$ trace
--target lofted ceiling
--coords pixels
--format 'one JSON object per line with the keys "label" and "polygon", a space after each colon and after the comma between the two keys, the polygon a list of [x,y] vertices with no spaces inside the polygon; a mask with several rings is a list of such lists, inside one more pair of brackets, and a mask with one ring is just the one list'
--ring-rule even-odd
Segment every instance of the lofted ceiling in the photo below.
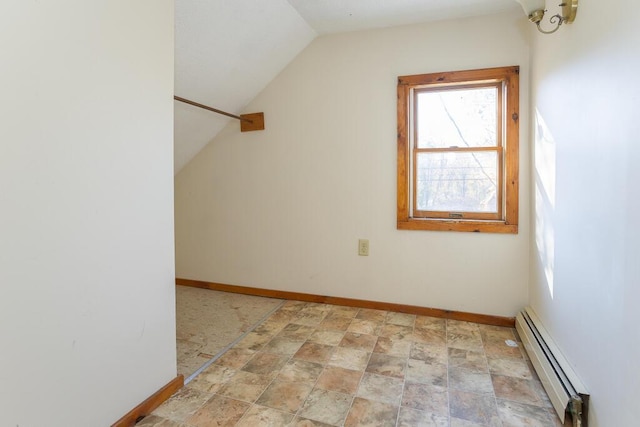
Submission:
{"label": "lofted ceiling", "polygon": [[[236,114],[245,113],[244,108],[284,67],[318,35],[394,26],[496,13],[518,6],[515,0],[175,0],[175,95]],[[174,113],[175,150],[174,167],[176,174],[232,119],[176,101]]]}

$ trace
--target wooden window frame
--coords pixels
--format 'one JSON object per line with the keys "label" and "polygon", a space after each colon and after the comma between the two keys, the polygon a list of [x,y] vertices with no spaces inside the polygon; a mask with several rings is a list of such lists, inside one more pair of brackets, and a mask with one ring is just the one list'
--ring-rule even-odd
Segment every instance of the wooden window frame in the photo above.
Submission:
{"label": "wooden window frame", "polygon": [[[397,140],[397,229],[505,233],[518,233],[519,178],[519,66],[504,67],[404,76],[398,77],[397,98],[398,127]],[[446,88],[487,87],[492,85],[499,86],[497,147],[489,150],[498,152],[498,174],[499,178],[498,191],[498,214],[474,214],[472,219],[458,218],[450,218],[449,213],[422,211],[414,209],[415,191],[415,169],[416,153],[426,150],[413,147],[417,132],[412,117],[416,102],[417,93],[421,91]],[[447,148],[442,151],[482,151],[488,148],[473,148],[462,147],[454,149]],[[428,149],[433,152],[439,149]]]}

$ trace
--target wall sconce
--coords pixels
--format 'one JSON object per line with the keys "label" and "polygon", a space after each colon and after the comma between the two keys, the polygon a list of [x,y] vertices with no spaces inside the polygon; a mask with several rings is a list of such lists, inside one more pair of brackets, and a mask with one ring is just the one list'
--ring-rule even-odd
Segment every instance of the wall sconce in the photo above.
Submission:
{"label": "wall sconce", "polygon": [[557,25],[554,29],[546,31],[542,29],[540,25],[545,13],[545,0],[515,0],[520,3],[531,22],[535,23],[539,31],[544,34],[550,34],[556,32],[564,22],[571,23],[575,20],[578,4],[578,0],[562,0],[563,2],[559,5],[562,9],[561,13],[553,16],[549,19],[549,23]]}

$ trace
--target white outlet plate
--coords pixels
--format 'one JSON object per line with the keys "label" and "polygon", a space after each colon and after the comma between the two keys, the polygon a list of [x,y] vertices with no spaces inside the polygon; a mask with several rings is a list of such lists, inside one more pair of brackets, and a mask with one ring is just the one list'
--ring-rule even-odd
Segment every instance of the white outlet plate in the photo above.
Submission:
{"label": "white outlet plate", "polygon": [[361,256],[369,256],[369,240],[367,239],[359,239],[358,244],[358,255]]}

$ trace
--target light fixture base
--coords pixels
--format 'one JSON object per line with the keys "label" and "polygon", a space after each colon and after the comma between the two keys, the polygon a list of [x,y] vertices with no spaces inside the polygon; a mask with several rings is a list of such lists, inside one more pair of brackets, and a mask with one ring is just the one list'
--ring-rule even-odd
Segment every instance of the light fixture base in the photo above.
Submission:
{"label": "light fixture base", "polygon": [[533,23],[538,24],[543,18],[545,13],[544,9],[540,9],[532,12],[528,17],[529,21]]}
{"label": "light fixture base", "polygon": [[575,20],[577,12],[578,4],[578,0],[564,0],[560,5],[562,8],[562,14],[563,22],[571,23]]}

